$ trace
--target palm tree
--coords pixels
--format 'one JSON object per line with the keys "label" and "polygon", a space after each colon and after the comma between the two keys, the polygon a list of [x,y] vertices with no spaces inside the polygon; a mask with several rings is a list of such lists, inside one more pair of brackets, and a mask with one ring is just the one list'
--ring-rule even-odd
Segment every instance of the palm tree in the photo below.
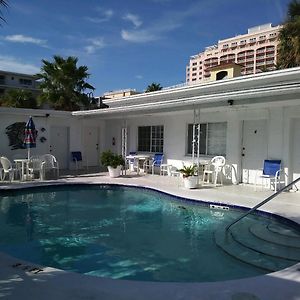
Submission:
{"label": "palm tree", "polygon": [[154,83],[154,82],[150,85],[148,85],[147,90],[146,88],[145,93],[157,91],[162,90],[162,86],[158,83]]}
{"label": "palm tree", "polygon": [[282,29],[280,31],[279,35],[278,58],[278,65],[281,69],[285,68],[289,68],[293,67],[300,66],[300,0],[292,0],[288,6],[288,10],[287,21],[283,25]]}
{"label": "palm tree", "polygon": [[42,80],[41,81],[40,87],[43,91],[39,98],[40,102],[46,102],[51,103],[54,108],[60,110],[78,110],[81,106],[87,108],[89,103],[89,99],[88,95],[84,93],[86,89],[90,90],[94,90],[94,87],[87,83],[86,80],[89,76],[88,70],[87,66],[81,66],[77,67],[78,58],[74,57],[69,57],[65,59],[55,54],[53,63],[46,60],[42,60],[43,64],[40,74],[37,74],[37,78]]}
{"label": "palm tree", "polygon": [[8,6],[8,2],[5,0],[0,0],[0,21],[4,21],[5,23],[5,19],[3,17],[2,9],[5,8],[9,7]]}

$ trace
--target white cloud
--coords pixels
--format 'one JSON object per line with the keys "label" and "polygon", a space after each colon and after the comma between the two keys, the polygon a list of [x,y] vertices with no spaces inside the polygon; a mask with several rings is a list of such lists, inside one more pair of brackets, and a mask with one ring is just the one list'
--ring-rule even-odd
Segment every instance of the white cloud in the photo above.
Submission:
{"label": "white cloud", "polygon": [[121,35],[123,39],[130,42],[141,43],[145,43],[161,39],[164,34],[173,30],[181,26],[181,23],[175,19],[170,18],[166,18],[158,21],[151,26],[145,29],[137,29],[129,31],[130,30],[124,30],[124,28],[121,32]]}
{"label": "white cloud", "polygon": [[136,28],[141,26],[143,22],[141,21],[139,16],[137,15],[131,14],[130,13],[126,14],[123,18],[124,20],[132,22],[133,24]]}
{"label": "white cloud", "polygon": [[141,75],[136,75],[135,78],[139,79],[143,79],[143,76]]}
{"label": "white cloud", "polygon": [[17,34],[15,35],[9,35],[5,37],[4,36],[4,40],[11,42],[20,43],[28,43],[35,44],[41,46],[46,46],[47,42],[46,40],[39,39],[28,36],[26,36],[21,34]]}
{"label": "white cloud", "polygon": [[34,65],[26,63],[14,57],[10,56],[6,56],[0,55],[0,61],[1,69],[5,71],[15,72],[29,74],[34,74],[40,72],[40,68]]}
{"label": "white cloud", "polygon": [[100,12],[100,16],[98,17],[89,17],[91,16],[85,17],[85,21],[86,20],[93,23],[99,23],[106,22],[110,20],[114,14],[114,11],[110,9],[108,10],[104,10],[98,7],[96,10]]}
{"label": "white cloud", "polygon": [[144,43],[154,41],[160,38],[157,36],[150,31],[148,30],[134,30],[132,31],[122,30],[121,33],[122,38],[127,41],[131,42],[140,43]]}
{"label": "white cloud", "polygon": [[96,51],[105,47],[106,45],[103,38],[101,37],[95,37],[97,38],[89,39],[88,40],[90,44],[84,48],[87,53],[88,54],[92,54],[96,52]]}
{"label": "white cloud", "polygon": [[[164,38],[166,34],[182,26],[186,19],[191,17],[200,16],[208,11],[214,10],[221,3],[223,3],[222,0],[202,0],[200,1],[196,1],[194,2],[184,10],[176,11],[168,11],[162,15],[159,19],[154,20],[147,28],[131,30],[121,30],[121,35],[122,39],[130,42],[139,43],[145,43],[150,42]],[[162,2],[166,2],[169,0],[152,0],[150,1]]]}

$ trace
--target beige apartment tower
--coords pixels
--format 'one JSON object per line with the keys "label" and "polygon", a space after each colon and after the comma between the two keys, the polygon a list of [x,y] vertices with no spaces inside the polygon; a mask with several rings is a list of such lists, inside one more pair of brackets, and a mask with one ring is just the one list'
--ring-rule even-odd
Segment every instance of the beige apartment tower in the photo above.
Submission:
{"label": "beige apartment tower", "polygon": [[191,84],[210,80],[210,68],[220,65],[234,63],[241,65],[241,74],[244,75],[253,74],[267,70],[271,70],[275,69],[277,52],[278,37],[281,26],[272,26],[272,24],[266,24],[254,27],[248,29],[248,33],[243,35],[239,35],[235,37],[222,40],[219,40],[218,44],[205,48],[205,51],[190,57],[190,61],[186,68],[186,83]]}

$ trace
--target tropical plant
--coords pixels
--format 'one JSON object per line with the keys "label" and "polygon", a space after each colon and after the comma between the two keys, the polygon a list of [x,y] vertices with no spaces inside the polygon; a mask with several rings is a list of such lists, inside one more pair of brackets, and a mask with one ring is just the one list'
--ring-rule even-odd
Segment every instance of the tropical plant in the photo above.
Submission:
{"label": "tropical plant", "polygon": [[180,168],[179,172],[182,173],[184,178],[192,176],[195,176],[196,174],[196,169],[197,171],[196,165],[191,165],[189,166],[184,166],[181,170]]}
{"label": "tropical plant", "polygon": [[270,72],[268,71],[278,70],[279,68],[277,64],[276,64],[270,68],[265,65],[261,66],[262,67],[257,68],[261,73]]}
{"label": "tropical plant", "polygon": [[5,23],[5,20],[3,16],[3,10],[1,9],[5,8],[8,8],[8,2],[5,0],[0,0],[0,21],[4,21]]}
{"label": "tropical plant", "polygon": [[1,97],[0,102],[0,106],[4,106],[20,108],[37,108],[37,101],[36,99],[31,92],[27,90],[17,89],[10,89]]}
{"label": "tropical plant", "polygon": [[153,83],[150,85],[148,85],[147,90],[146,88],[145,93],[157,91],[162,90],[162,86],[158,83]]}
{"label": "tropical plant", "polygon": [[62,110],[67,110],[71,111],[80,109],[81,106],[87,108],[89,104],[89,99],[88,95],[84,93],[86,89],[90,90],[94,90],[94,87],[87,83],[86,80],[89,76],[88,70],[87,66],[81,66],[77,67],[78,58],[74,57],[69,57],[65,59],[55,54],[53,63],[42,59],[43,65],[41,69],[41,73],[37,74],[37,78],[41,80],[40,87],[42,89],[42,93],[39,98],[40,103],[46,102],[52,105],[55,109]]}
{"label": "tropical plant", "polygon": [[300,66],[300,0],[292,0],[288,7],[288,12],[287,19],[279,33],[278,58],[278,65],[281,69],[285,68],[289,68],[293,67]]}
{"label": "tropical plant", "polygon": [[107,151],[102,152],[101,157],[101,161],[102,165],[107,167],[109,166],[113,168],[116,168],[121,165],[124,166],[125,164],[124,157],[123,159],[122,155],[115,154],[109,150]]}

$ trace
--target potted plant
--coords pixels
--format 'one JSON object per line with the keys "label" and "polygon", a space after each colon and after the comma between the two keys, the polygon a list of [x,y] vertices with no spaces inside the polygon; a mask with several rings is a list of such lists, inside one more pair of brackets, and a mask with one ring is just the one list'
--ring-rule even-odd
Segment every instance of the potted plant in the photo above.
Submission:
{"label": "potted plant", "polygon": [[108,151],[106,151],[102,152],[101,157],[101,161],[102,165],[107,167],[108,168],[109,176],[114,178],[115,177],[119,177],[121,172],[121,168],[125,165],[125,162],[122,156],[117,154],[112,153],[109,149]]}
{"label": "potted plant", "polygon": [[185,166],[181,169],[178,171],[183,175],[183,179],[185,188],[190,188],[188,189],[197,188],[198,178],[196,175],[196,169],[197,171],[196,165],[192,165],[190,166]]}

